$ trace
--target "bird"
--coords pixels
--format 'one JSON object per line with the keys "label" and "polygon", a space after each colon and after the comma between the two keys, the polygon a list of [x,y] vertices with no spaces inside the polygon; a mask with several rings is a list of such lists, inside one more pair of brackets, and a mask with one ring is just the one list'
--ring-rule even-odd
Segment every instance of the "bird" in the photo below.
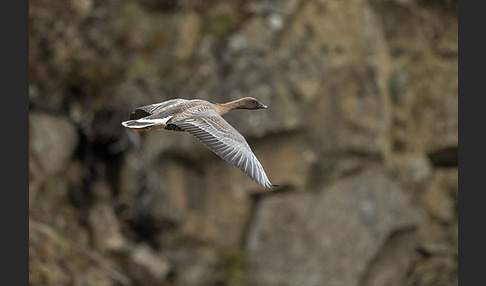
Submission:
{"label": "bird", "polygon": [[212,103],[208,101],[200,99],[192,99],[188,100],[178,98],[139,107],[129,114],[129,120],[121,122],[123,126],[134,132],[147,131],[158,129],[162,129],[187,132],[196,137],[212,151],[224,160],[238,168],[264,189],[272,189],[278,186],[271,183],[266,174],[261,164],[245,139],[241,134],[221,116],[235,109],[247,109],[251,110],[262,109],[268,109],[268,107],[253,97],[245,97],[225,103]]}

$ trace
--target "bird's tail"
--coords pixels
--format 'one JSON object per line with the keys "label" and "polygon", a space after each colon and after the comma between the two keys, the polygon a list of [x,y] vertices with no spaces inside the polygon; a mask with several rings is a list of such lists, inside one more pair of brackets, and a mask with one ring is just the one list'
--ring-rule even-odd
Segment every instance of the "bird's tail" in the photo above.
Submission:
{"label": "bird's tail", "polygon": [[159,121],[161,120],[159,120],[158,120],[136,119],[138,120],[130,120],[122,122],[121,124],[125,127],[129,129],[134,132],[147,131],[160,128],[164,128],[166,126]]}

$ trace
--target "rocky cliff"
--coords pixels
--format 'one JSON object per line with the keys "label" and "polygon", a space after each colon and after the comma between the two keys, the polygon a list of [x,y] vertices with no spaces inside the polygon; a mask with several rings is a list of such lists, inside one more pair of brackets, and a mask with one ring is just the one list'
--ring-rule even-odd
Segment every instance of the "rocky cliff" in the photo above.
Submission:
{"label": "rocky cliff", "polygon": [[[66,1],[38,0],[29,2],[29,280],[31,285],[396,285],[457,285],[457,229],[458,63],[457,5],[456,1],[398,0],[313,1],[309,0],[255,1],[183,1],[167,0],[113,1],[74,0]],[[129,133],[120,124],[135,107],[175,98],[200,98],[215,102],[223,102],[251,95],[270,107],[264,111],[237,111],[224,117],[245,136],[273,183],[280,185],[277,191],[264,191],[239,170],[220,159],[188,133],[164,131]]]}

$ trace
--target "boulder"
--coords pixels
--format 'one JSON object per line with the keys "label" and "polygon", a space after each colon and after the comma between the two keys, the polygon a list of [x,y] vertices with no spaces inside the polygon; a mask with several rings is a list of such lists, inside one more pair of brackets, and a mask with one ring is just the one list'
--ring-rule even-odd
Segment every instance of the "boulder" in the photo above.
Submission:
{"label": "boulder", "polygon": [[91,237],[94,248],[101,251],[108,250],[116,250],[125,246],[125,240],[122,234],[119,222],[115,214],[112,206],[107,201],[101,201],[92,206],[88,215],[88,222],[91,232]]}
{"label": "boulder", "polygon": [[408,229],[416,225],[420,215],[409,201],[400,186],[388,178],[381,169],[371,169],[331,185],[317,193],[288,193],[265,198],[258,202],[256,212],[250,228],[245,247],[246,253],[246,285],[262,284],[267,285],[360,285],[361,278],[365,273],[368,266],[392,233],[401,229]]}
{"label": "boulder", "polygon": [[29,150],[30,156],[29,165],[34,164],[39,166],[39,173],[45,176],[50,176],[58,174],[66,169],[77,147],[79,139],[76,127],[72,124],[68,118],[49,114],[41,112],[29,112]]}
{"label": "boulder", "polygon": [[131,258],[134,264],[144,269],[150,275],[152,279],[159,282],[164,281],[166,277],[170,270],[170,265],[166,258],[160,254],[150,248],[149,246],[143,244],[135,246],[131,252]]}
{"label": "boulder", "polygon": [[433,217],[443,223],[449,223],[457,217],[457,200],[458,180],[457,169],[451,169],[449,170],[438,170],[434,172],[423,193],[422,200],[425,210]]}

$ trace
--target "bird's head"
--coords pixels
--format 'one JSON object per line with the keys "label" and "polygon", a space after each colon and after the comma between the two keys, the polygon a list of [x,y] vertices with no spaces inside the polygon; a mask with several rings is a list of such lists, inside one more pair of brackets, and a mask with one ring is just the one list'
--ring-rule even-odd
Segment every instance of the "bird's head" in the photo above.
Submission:
{"label": "bird's head", "polygon": [[268,109],[268,106],[267,106],[260,102],[256,99],[252,97],[247,97],[240,99],[238,102],[238,108],[241,109]]}

